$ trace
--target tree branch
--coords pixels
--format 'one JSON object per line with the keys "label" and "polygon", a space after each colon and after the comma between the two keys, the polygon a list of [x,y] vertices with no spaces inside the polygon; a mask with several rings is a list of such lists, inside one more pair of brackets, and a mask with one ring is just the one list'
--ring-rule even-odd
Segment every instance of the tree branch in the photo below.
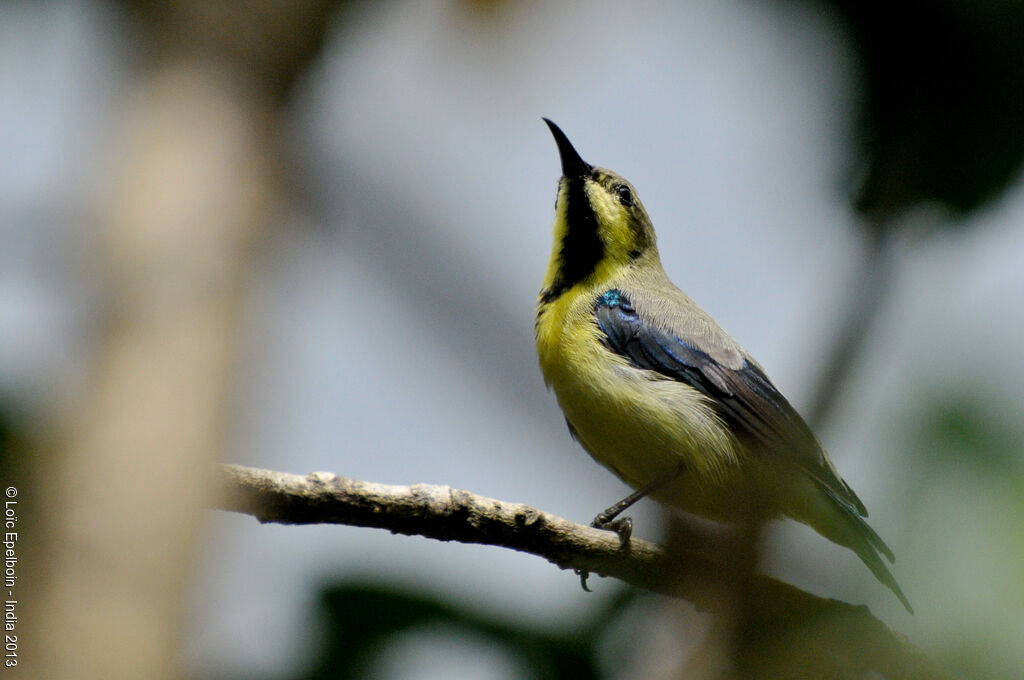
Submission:
{"label": "tree branch", "polygon": [[540,556],[563,569],[580,569],[611,577],[646,590],[684,598],[703,610],[718,613],[732,604],[726,593],[741,593],[744,606],[729,611],[742,613],[743,621],[735,622],[737,670],[745,677],[783,677],[795,668],[815,670],[815,677],[863,677],[874,671],[887,678],[932,679],[950,677],[903,637],[872,616],[867,608],[821,598],[770,577],[751,573],[691,549],[671,549],[634,537],[624,549],[615,533],[581,525],[522,504],[508,503],[444,486],[423,484],[400,486],[370,483],[321,472],[305,476],[226,464],[218,472],[223,493],[216,506],[220,509],[254,515],[261,523],[304,524],[336,524],[387,529],[393,533],[422,536],[439,540],[500,546]]}

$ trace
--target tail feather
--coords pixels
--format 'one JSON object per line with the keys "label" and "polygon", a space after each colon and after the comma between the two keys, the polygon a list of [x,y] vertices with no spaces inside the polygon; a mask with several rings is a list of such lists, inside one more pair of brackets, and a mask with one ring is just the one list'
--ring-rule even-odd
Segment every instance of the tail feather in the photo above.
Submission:
{"label": "tail feather", "polygon": [[806,523],[828,539],[854,551],[882,584],[888,587],[910,613],[914,613],[911,605],[882,557],[884,555],[890,563],[894,561],[894,553],[851,504],[845,501],[823,485],[814,483],[814,490],[801,506],[802,512],[794,513],[794,518]]}
{"label": "tail feather", "polygon": [[856,526],[857,530],[875,551],[882,553],[890,563],[894,563],[895,556],[892,550],[867,522],[863,516],[852,508],[840,498],[828,489],[824,491],[831,499],[843,512],[845,518]]}
{"label": "tail feather", "polygon": [[886,557],[890,563],[894,562],[895,557],[893,552],[881,538],[854,509],[826,489],[826,494],[830,497],[848,525],[854,530],[858,539],[851,544],[843,543],[857,554],[880,582],[889,588],[900,601],[909,613],[913,614],[914,610],[888,567],[881,558],[880,553]]}

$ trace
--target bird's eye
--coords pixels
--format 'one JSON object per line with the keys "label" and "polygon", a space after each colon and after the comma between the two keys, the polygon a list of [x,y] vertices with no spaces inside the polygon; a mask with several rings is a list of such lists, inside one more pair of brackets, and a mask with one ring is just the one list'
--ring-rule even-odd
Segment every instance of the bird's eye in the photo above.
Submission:
{"label": "bird's eye", "polygon": [[630,189],[626,185],[620,184],[615,187],[616,193],[621,204],[627,207],[632,207],[634,203],[634,198]]}

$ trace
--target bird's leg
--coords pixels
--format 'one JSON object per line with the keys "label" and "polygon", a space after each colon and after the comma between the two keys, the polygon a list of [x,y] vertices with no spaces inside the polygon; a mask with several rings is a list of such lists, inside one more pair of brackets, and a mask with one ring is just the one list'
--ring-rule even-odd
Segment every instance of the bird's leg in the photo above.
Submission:
{"label": "bird's leg", "polygon": [[621,547],[626,547],[631,536],[632,526],[632,520],[628,517],[616,519],[620,514],[638,501],[660,489],[675,479],[683,472],[684,466],[680,463],[677,468],[658,477],[606,509],[595,517],[591,524],[592,527],[614,531],[619,535]]}
{"label": "bird's leg", "polygon": [[[628,546],[632,531],[632,519],[628,517],[615,518],[638,501],[663,487],[678,477],[684,471],[684,466],[681,462],[677,468],[656,478],[642,487],[598,514],[590,524],[595,528],[613,531],[618,535],[620,542],[620,549],[624,549]],[[587,592],[591,592],[587,584],[587,580],[590,572],[585,569],[576,569],[575,573],[580,576],[582,589]]]}

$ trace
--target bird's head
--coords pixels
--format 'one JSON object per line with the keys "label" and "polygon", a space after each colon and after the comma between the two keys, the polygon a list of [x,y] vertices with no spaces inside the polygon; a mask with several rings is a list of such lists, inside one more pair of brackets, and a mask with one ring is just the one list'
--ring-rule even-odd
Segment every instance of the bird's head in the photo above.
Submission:
{"label": "bird's head", "polygon": [[556,124],[545,118],[559,149],[563,175],[559,181],[554,228],[554,247],[541,296],[550,301],[577,285],[610,278],[619,270],[645,257],[657,256],[653,226],[633,186],[624,178],[608,170],[590,165],[582,159],[566,136]]}

